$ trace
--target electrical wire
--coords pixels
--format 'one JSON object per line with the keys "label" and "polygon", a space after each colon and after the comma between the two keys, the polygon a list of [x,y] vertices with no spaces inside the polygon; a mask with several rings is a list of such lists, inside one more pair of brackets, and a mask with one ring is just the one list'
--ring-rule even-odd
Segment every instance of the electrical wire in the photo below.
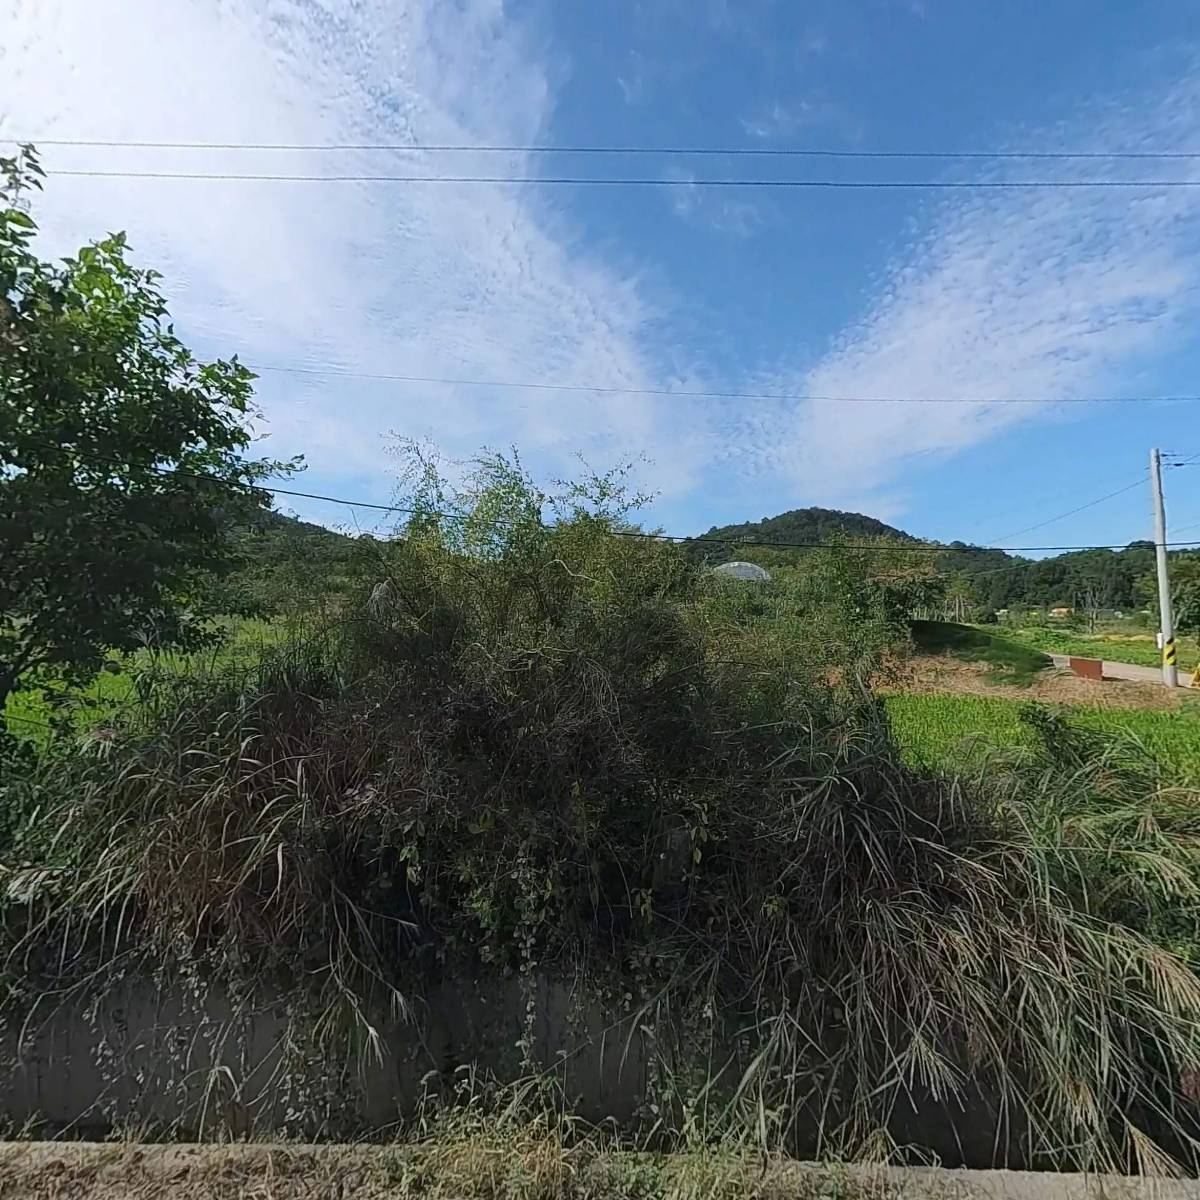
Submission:
{"label": "electrical wire", "polygon": [[[609,530],[612,536],[643,538],[681,544],[706,543],[804,549],[846,550],[891,553],[895,551],[926,553],[988,553],[1062,552],[1103,549],[1123,549],[1122,543],[1090,545],[1030,546],[881,546],[871,543],[828,543],[817,541],[780,541],[699,535],[676,535],[636,530]],[[436,516],[443,519],[467,520],[466,514],[413,509],[400,506],[351,500],[339,497],[256,484],[250,485],[272,493],[394,513]],[[182,474],[187,478],[205,479],[228,486],[235,486],[217,477],[164,470],[164,474]],[[1200,540],[1185,542],[1169,542],[1168,547],[1200,546]]]}
{"label": "electrical wire", "polygon": [[840,180],[826,179],[682,178],[569,176],[334,174],[318,175],[306,174],[94,169],[47,169],[47,176],[237,182],[467,184],[507,185],[744,188],[799,190],[850,190],[975,189],[998,190],[1045,189],[1130,189],[1199,188],[1200,179],[1132,180]]}
{"label": "electrical wire", "polygon": [[1034,524],[1003,535],[1001,540],[1035,530],[1057,522],[1068,517],[1091,508],[1117,496],[1141,486],[1147,481],[1149,473],[1145,473],[1132,482],[1114,491],[1105,494],[1067,511]]}
{"label": "electrical wire", "polygon": [[1200,151],[991,151],[965,150],[853,150],[805,147],[574,145],[497,145],[388,143],[384,142],[344,143],[224,142],[62,138],[7,139],[40,146],[226,151],[466,153],[494,153],[638,156],[819,158],[862,160],[1125,161],[1167,161],[1200,159]]}
{"label": "electrical wire", "polygon": [[[730,537],[717,538],[705,535],[680,535],[630,530],[609,530],[612,536],[637,537],[676,543],[699,543],[732,544],[783,548],[849,550],[888,553],[895,551],[930,553],[988,553],[1062,552],[1103,549],[1123,549],[1123,544],[1036,546],[881,546],[871,543],[837,543],[832,545],[818,541],[779,541]],[[251,485],[277,494],[401,514],[424,514],[450,520],[467,520],[466,514],[412,509],[399,506],[350,500],[345,498],[255,484]],[[1200,545],[1200,540],[1185,542],[1170,542],[1166,545],[1176,547]],[[191,478],[206,479],[229,486],[228,482],[212,476],[190,475]],[[168,474],[177,472],[166,470]]]}
{"label": "electrical wire", "polygon": [[367,372],[330,368],[304,367],[247,362],[246,366],[255,371],[408,383],[581,393],[756,401],[882,404],[887,403],[970,404],[1131,404],[1200,403],[1200,395],[1155,396],[1009,397],[994,398],[815,395],[783,393],[654,388],[638,388],[569,383],[480,379]]}
{"label": "electrical wire", "polygon": [[[781,541],[736,537],[713,537],[709,535],[676,535],[649,531],[609,529],[609,536],[639,538],[681,544],[740,545],[789,549],[821,549],[837,551],[861,551],[879,553],[995,553],[1060,552],[1124,548],[1120,543],[1081,545],[1034,546],[946,546],[924,545],[902,546],[844,542],[831,544],[819,541]],[[461,521],[469,519],[467,514],[412,508],[284,488],[256,482],[239,483],[208,474],[167,467],[150,468],[159,475],[213,483],[229,488],[242,489],[248,488],[288,496],[389,513],[435,516],[443,519]],[[81,460],[100,465],[115,465],[115,461],[96,456],[81,455],[71,450]],[[1199,540],[1167,543],[1170,547],[1200,547]],[[50,449],[64,449],[45,442]]]}

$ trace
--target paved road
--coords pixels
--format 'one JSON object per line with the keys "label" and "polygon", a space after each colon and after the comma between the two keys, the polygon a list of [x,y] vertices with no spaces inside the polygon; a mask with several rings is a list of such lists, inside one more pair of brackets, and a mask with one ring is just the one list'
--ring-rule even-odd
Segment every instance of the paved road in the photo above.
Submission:
{"label": "paved road", "polygon": [[[1104,660],[1103,665],[1104,678],[1142,682],[1161,683],[1162,677],[1160,668]],[[1069,668],[1069,656],[1052,653],[1050,656],[1056,666],[1064,668]],[[1190,687],[1191,672],[1179,670],[1179,687]]]}

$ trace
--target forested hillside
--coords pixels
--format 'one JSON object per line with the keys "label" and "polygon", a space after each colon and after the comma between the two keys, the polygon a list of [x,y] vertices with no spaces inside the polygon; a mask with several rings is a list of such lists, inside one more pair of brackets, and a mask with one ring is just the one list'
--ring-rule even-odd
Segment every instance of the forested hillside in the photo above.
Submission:
{"label": "forested hillside", "polygon": [[[879,520],[862,514],[819,507],[810,507],[789,511],[755,521],[710,528],[700,539],[707,540],[723,539],[806,543],[821,542],[835,535],[847,537],[884,537],[905,541],[917,541],[911,535]],[[706,546],[702,549],[715,561],[725,561],[734,556],[734,547]]]}
{"label": "forested hillside", "polygon": [[[756,521],[712,528],[691,544],[694,554],[714,564],[737,558],[769,564],[801,561],[809,544],[839,538],[849,542],[879,539],[941,548],[934,561],[942,574],[964,578],[976,603],[987,609],[1064,605],[1079,608],[1119,609],[1145,605],[1150,599],[1143,582],[1153,569],[1153,543],[1137,541],[1120,550],[1101,549],[1070,552],[1037,559],[958,542],[936,543],[863,514],[816,507],[790,511]],[[1173,552],[1173,558],[1191,558],[1193,552]]]}
{"label": "forested hillside", "polygon": [[[985,610],[1062,606],[1105,610],[1142,608],[1152,603],[1153,545],[1138,541],[1120,550],[1101,549],[1070,552],[1035,559],[960,542],[940,543],[926,540],[868,515],[818,507],[788,511],[759,521],[715,527],[686,544],[694,560],[712,565],[740,558],[770,566],[801,563],[815,545],[839,540],[855,545],[878,542],[938,548],[930,560],[938,573],[968,588],[972,602]],[[300,598],[313,599],[339,590],[355,548],[367,545],[352,536],[274,512],[264,512],[238,539],[244,562],[235,579],[256,606],[274,610]],[[1197,560],[1194,551],[1174,551],[1173,560]]]}
{"label": "forested hillside", "polygon": [[[1069,552],[1036,559],[961,542],[939,543],[919,538],[904,530],[864,514],[812,506],[751,522],[713,527],[687,545],[695,559],[712,565],[740,558],[768,566],[801,563],[813,545],[839,540],[856,545],[883,540],[892,544],[937,547],[932,562],[941,575],[962,580],[970,589],[972,601],[986,609],[1059,606],[1106,609],[1128,609],[1148,605],[1154,597],[1146,585],[1154,567],[1152,542],[1135,542],[1120,550],[1100,549]],[[272,610],[287,599],[335,591],[358,541],[346,534],[275,512],[265,512],[238,536],[244,564],[237,577],[255,602]],[[1197,558],[1193,551],[1171,552],[1175,560]]]}
{"label": "forested hillside", "polygon": [[357,539],[331,529],[270,510],[261,510],[252,521],[238,530],[236,537],[239,565],[230,582],[230,588],[254,610],[272,612],[302,604],[315,602],[347,587],[346,574]]}

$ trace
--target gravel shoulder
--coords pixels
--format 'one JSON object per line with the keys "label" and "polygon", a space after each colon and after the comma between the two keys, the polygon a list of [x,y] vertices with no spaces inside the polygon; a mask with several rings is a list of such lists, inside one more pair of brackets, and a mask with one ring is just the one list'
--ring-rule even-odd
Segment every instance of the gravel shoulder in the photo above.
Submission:
{"label": "gravel shoulder", "polygon": [[440,1143],[434,1146],[176,1145],[13,1142],[0,1146],[0,1195],[7,1200],[270,1200],[380,1200],[418,1196],[488,1200],[669,1200],[710,1196],[722,1200],[751,1195],[768,1200],[865,1200],[927,1197],[985,1200],[1178,1200],[1200,1197],[1200,1182],[1026,1172],[817,1166],[708,1153],[676,1156],[593,1152],[585,1159],[555,1143],[531,1143],[518,1137],[511,1141]]}

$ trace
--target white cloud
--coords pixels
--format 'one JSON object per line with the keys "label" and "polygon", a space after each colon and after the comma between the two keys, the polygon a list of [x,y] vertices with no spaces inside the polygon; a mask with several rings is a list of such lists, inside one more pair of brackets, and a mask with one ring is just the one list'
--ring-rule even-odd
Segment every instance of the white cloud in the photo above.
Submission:
{"label": "white cloud", "polygon": [[[40,214],[49,246],[62,251],[109,227],[128,229],[136,260],[163,270],[180,329],[211,353],[240,351],[249,360],[400,374],[465,378],[578,380],[618,386],[661,386],[667,377],[645,348],[645,329],[659,316],[643,285],[582,250],[548,197],[502,186],[200,182],[50,178]],[[277,0],[269,7],[252,0],[0,0],[0,135],[218,141],[494,143],[534,142],[552,114],[552,97],[538,48],[495,0],[364,2]],[[386,496],[388,463],[381,437],[388,430],[432,436],[457,453],[480,445],[518,443],[534,462],[555,468],[577,448],[598,461],[665,445],[678,449],[658,472],[672,491],[686,486],[703,454],[703,430],[681,443],[670,406],[647,398],[383,384],[263,373],[260,388],[276,455],[306,451],[315,478],[354,480]],[[421,168],[526,172],[530,165],[515,159],[338,153],[142,151],[48,148],[45,165],[356,174]]]}
{"label": "white cloud", "polygon": [[668,177],[679,181],[683,185],[667,188],[672,211],[677,217],[696,227],[743,238],[751,236],[762,228],[766,220],[763,204],[746,199],[731,196],[726,189],[710,189],[696,185],[691,176],[669,173]]}
{"label": "white cloud", "polygon": [[802,33],[800,45],[804,53],[814,55],[821,55],[829,49],[829,38],[827,33],[824,29],[817,27],[812,27],[807,29]]}
{"label": "white cloud", "polygon": [[776,101],[760,108],[742,119],[741,124],[748,135],[763,140],[781,140],[791,138],[807,130],[824,127],[831,128],[853,139],[861,135],[861,127],[844,108],[821,96],[814,95],[787,101]]}
{"label": "white cloud", "polygon": [[[664,322],[689,307],[580,243],[550,191],[480,186],[164,182],[51,178],[41,212],[49,244],[61,252],[107,228],[128,229],[137,261],[163,269],[180,328],[208,354],[241,351],[248,360],[408,375],[593,382],[634,388],[705,387],[842,395],[1045,395],[1103,391],[1196,318],[1199,192],[961,192],[935,207],[899,251],[861,318],[808,370],[789,357],[772,371],[747,364],[743,378],[706,379],[704,362],[678,360]],[[492,0],[95,0],[0,0],[0,134],[207,141],[525,143],[545,140],[554,105],[546,51]],[[458,455],[484,444],[518,444],[535,467],[559,470],[577,448],[598,464],[645,450],[656,461],[653,484],[678,501],[726,479],[768,479],[798,502],[860,504],[893,514],[903,509],[907,465],[967,447],[1046,413],[1034,407],[723,404],[645,397],[376,383],[265,373],[260,386],[275,455],[307,451],[314,481],[382,499],[389,493],[386,431],[433,437]],[[470,171],[482,160],[370,155],[50,149],[46,165],[351,173],[430,167]],[[1054,130],[1061,144],[1154,148],[1188,144],[1200,119],[1200,85],[1188,81]],[[737,198],[677,189],[681,217],[734,234],[752,232],[759,214]],[[818,118],[801,105],[757,113],[764,138]],[[488,156],[488,170],[526,172],[532,164]]]}
{"label": "white cloud", "polygon": [[628,69],[622,74],[615,78],[626,105],[635,106],[641,103],[645,99],[646,87],[644,64],[641,54],[636,50],[630,52]]}
{"label": "white cloud", "polygon": [[[970,397],[1113,395],[1153,353],[1174,347],[1199,316],[1200,191],[1182,188],[1153,190],[1089,189],[965,192],[935,206],[923,231],[900,250],[858,325],[845,331],[810,370],[783,368],[770,377],[766,386],[805,395]],[[814,403],[801,406],[784,423],[758,424],[747,439],[760,450],[759,469],[779,478],[797,477],[825,501],[867,503],[895,488],[912,454],[951,454],[1016,425],[1049,416],[1042,405],[839,405]],[[1127,108],[1080,114],[1078,121],[1056,131],[1059,145],[1161,149],[1186,144],[1200,119],[1200,87],[1188,79],[1156,98],[1142,97]],[[1109,170],[1111,175],[1185,178],[1195,164],[1144,162]],[[1029,162],[1015,165],[1009,176],[1079,176],[1080,168]],[[1104,163],[1089,163],[1089,174],[1105,171]]]}

